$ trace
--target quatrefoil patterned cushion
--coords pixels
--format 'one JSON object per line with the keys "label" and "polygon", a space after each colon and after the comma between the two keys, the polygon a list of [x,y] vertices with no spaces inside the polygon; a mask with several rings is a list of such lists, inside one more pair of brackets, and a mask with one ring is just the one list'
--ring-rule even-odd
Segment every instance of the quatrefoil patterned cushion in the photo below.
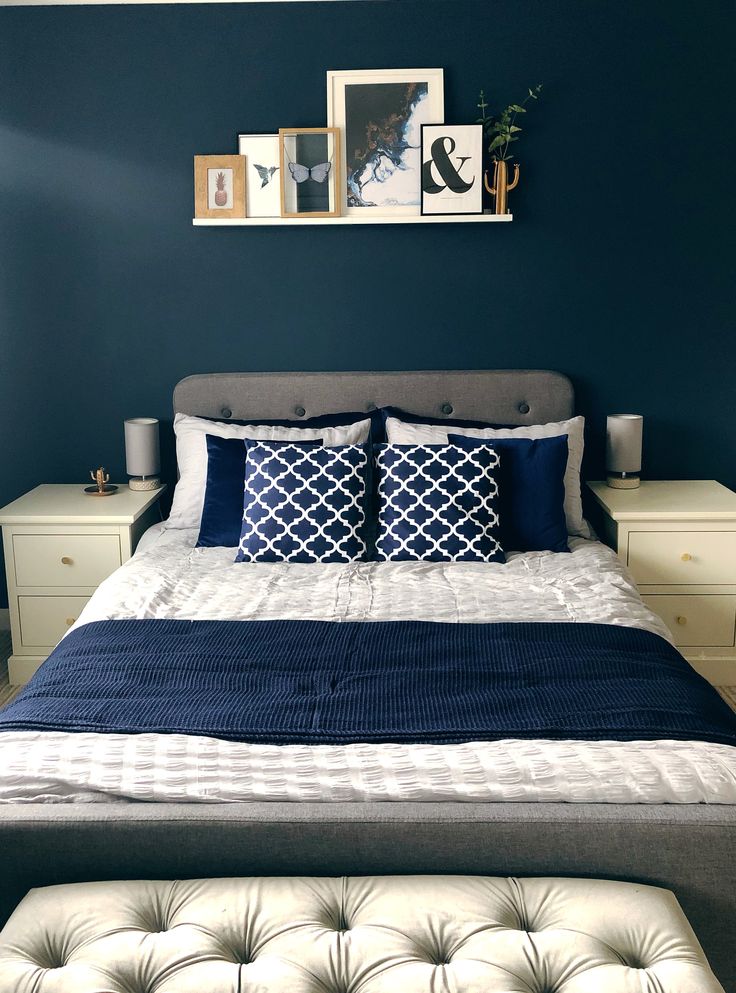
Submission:
{"label": "quatrefoil patterned cushion", "polygon": [[504,562],[505,558],[499,537],[498,486],[494,473],[500,465],[499,455],[488,445],[468,449],[450,445],[388,445],[376,446],[379,513],[376,557],[381,560],[467,561]]}
{"label": "quatrefoil patterned cushion", "polygon": [[247,447],[243,521],[236,562],[347,562],[362,559],[366,550],[364,535],[367,456],[363,446],[326,447],[284,443],[249,443]]}

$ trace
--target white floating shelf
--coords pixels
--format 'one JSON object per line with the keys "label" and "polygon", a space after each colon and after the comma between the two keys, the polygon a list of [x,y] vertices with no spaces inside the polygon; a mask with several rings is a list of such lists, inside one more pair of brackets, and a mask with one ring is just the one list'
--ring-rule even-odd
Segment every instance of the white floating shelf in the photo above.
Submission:
{"label": "white floating shelf", "polygon": [[276,226],[293,225],[297,226],[314,225],[334,226],[339,225],[372,224],[428,224],[435,223],[512,222],[513,214],[498,215],[494,214],[470,214],[466,215],[443,215],[357,216],[353,215],[329,218],[310,218],[306,216],[298,218],[266,217],[226,218],[193,218],[193,226],[210,226],[214,227],[237,226]]}

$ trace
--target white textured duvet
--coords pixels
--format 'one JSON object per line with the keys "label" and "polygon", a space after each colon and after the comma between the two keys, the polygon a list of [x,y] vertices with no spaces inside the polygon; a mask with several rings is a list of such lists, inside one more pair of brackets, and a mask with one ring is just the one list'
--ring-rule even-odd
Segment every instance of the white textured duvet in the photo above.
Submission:
{"label": "white textured duvet", "polygon": [[[334,801],[389,800],[736,803],[736,747],[698,742],[534,741],[510,740],[449,745],[266,746],[235,743],[187,735],[6,732],[0,735],[0,802],[67,801],[96,802],[130,800],[215,802],[249,800]],[[365,563],[346,565],[233,564],[233,549],[195,549],[196,532],[155,527],[146,535],[134,558],[101,585],[77,624],[109,618],[141,618],[387,620],[415,619],[454,622],[534,621],[597,622],[641,627],[669,637],[662,623],[645,607],[612,551],[597,542],[571,539],[572,554],[533,553],[511,556],[507,564]]]}

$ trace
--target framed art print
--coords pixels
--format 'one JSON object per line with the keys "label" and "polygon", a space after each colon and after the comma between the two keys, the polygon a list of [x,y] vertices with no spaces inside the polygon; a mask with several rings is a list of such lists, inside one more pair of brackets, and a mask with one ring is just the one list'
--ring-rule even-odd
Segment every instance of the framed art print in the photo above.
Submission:
{"label": "framed art print", "polygon": [[339,194],[340,184],[339,131],[334,128],[283,128],[279,130],[281,217],[339,217],[341,213]]}
{"label": "framed art print", "polygon": [[483,125],[460,125],[424,124],[421,130],[422,187],[421,194],[421,215],[482,214],[483,207]]}
{"label": "framed art print", "polygon": [[278,134],[239,134],[238,139],[239,154],[245,157],[246,183],[246,217],[280,217],[280,187],[279,138]]}
{"label": "framed art print", "polygon": [[195,218],[239,218],[246,217],[245,160],[241,155],[209,155],[194,157]]}
{"label": "framed art print", "polygon": [[327,72],[327,118],[329,126],[340,128],[340,155],[344,178],[341,196],[344,212],[350,215],[362,215],[368,212],[380,215],[415,215],[421,212],[421,124],[444,121],[443,69],[426,69],[351,70]]}

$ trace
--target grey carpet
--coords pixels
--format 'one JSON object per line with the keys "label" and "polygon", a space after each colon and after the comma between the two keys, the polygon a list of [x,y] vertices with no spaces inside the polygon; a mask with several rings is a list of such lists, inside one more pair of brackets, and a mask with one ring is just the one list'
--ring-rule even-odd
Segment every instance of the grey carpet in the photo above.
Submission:
{"label": "grey carpet", "polygon": [[722,687],[716,687],[716,688],[723,698],[735,712],[736,710],[736,686],[724,686]]}
{"label": "grey carpet", "polygon": [[7,661],[11,653],[11,638],[10,631],[0,630],[0,707],[10,702],[19,690],[19,687],[11,687],[8,682],[8,678]]}

